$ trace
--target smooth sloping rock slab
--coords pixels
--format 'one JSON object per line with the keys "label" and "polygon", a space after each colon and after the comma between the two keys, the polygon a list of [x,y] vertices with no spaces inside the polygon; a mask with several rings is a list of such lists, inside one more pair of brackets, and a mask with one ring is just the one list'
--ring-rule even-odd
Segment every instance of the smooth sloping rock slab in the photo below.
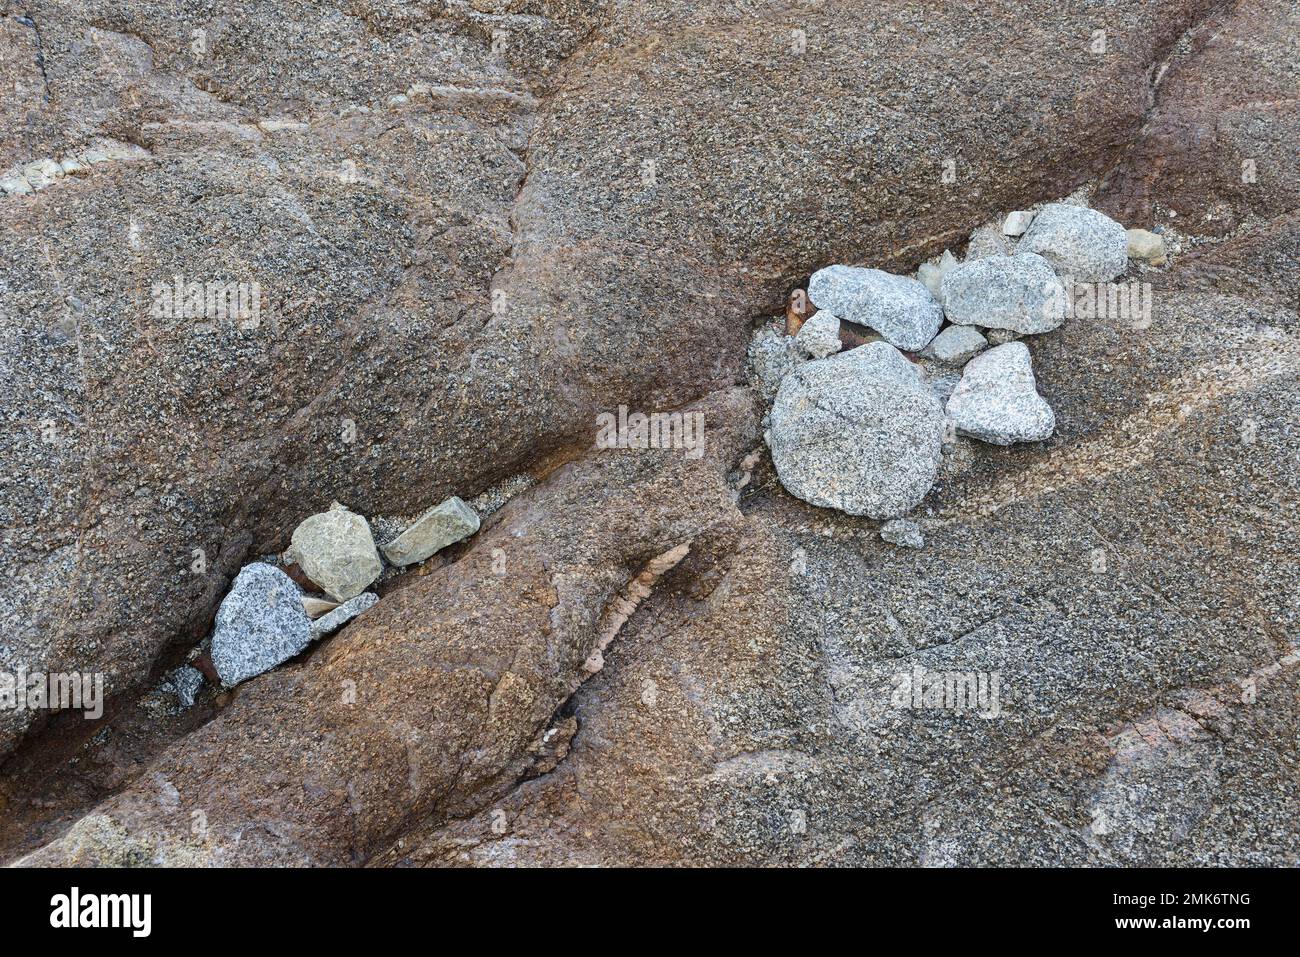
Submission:
{"label": "smooth sloping rock slab", "polygon": [[823,310],[815,314],[806,321],[795,337],[796,346],[807,356],[817,359],[824,358],[839,351],[841,347],[839,319],[829,311]]}
{"label": "smooth sloping rock slab", "polygon": [[443,548],[461,540],[476,532],[481,524],[477,513],[459,498],[453,496],[424,513],[405,531],[395,539],[382,547],[384,555],[394,565],[403,566],[425,560]]}
{"label": "smooth sloping rock slab", "polygon": [[815,272],[810,279],[808,291],[810,298],[819,309],[828,310],[841,319],[867,326],[877,331],[890,343],[900,349],[911,351],[923,349],[936,334],[943,319],[943,309],[923,283],[911,278],[873,269],[834,265]]}
{"label": "smooth sloping rock slab", "polygon": [[357,616],[377,603],[380,597],[372,592],[365,592],[332,610],[310,624],[311,640],[317,640],[332,633]]}
{"label": "smooth sloping rock slab", "polygon": [[1041,441],[1051,436],[1055,426],[1054,412],[1037,391],[1028,348],[1022,342],[1012,342],[991,349],[972,360],[965,368],[962,379],[947,402],[947,413],[959,433],[993,444],[1008,445],[1017,442]]}
{"label": "smooth sloping rock slab", "polygon": [[1010,330],[1023,334],[1044,333],[1059,327],[1064,320],[1065,290],[1051,264],[1041,256],[1030,253],[1012,257],[996,256],[963,263],[945,277],[943,286],[946,315],[952,323]]}
{"label": "smooth sloping rock slab", "polygon": [[944,421],[941,404],[927,387],[920,369],[889,344],[877,342],[803,366],[784,380],[773,407],[767,438],[781,483],[793,495],[812,504],[878,519],[903,515],[920,502],[933,484],[938,466]]}
{"label": "smooth sloping rock slab", "polygon": [[951,325],[940,332],[925,350],[924,355],[947,365],[962,365],[989,346],[988,340],[972,325]]}
{"label": "smooth sloping rock slab", "polygon": [[1039,212],[1018,245],[1017,254],[1036,253],[1047,259],[1061,275],[1071,277],[1078,281],[1107,282],[1122,274],[1128,266],[1128,237],[1123,226],[1098,211],[1068,204],[1058,203],[1048,205]]}
{"label": "smooth sloping rock slab", "polygon": [[221,604],[217,613],[211,651],[212,661],[222,682],[229,687],[269,670],[301,652],[311,641],[311,623],[303,609],[299,591],[290,578],[274,566],[254,562],[241,570]]}
{"label": "smooth sloping rock slab", "polygon": [[335,502],[329,511],[315,514],[300,523],[293,533],[288,556],[300,565],[305,574],[332,598],[341,603],[358,595],[378,577],[383,567],[367,520]]}

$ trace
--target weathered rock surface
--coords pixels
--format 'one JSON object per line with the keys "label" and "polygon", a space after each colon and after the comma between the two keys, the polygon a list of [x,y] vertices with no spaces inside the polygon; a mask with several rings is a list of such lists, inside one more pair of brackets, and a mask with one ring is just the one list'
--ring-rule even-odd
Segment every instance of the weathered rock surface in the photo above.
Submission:
{"label": "weathered rock surface", "polygon": [[1018,256],[1034,252],[1048,260],[1060,274],[1082,282],[1107,282],[1122,274],[1128,266],[1128,241],[1124,227],[1099,211],[1066,203],[1050,203],[1039,211],[1015,250]]}
{"label": "weathered rock surface", "polygon": [[937,474],[943,425],[942,407],[926,386],[920,369],[888,343],[876,342],[802,367],[784,380],[773,406],[767,440],[781,484],[792,494],[810,503],[872,518],[889,518],[906,513],[924,497]]}
{"label": "weathered rock surface", "polygon": [[1021,252],[1014,256],[995,256],[966,262],[951,271],[944,279],[944,299],[947,318],[953,323],[1009,330],[1023,334],[1043,333],[1059,327],[1065,318],[1066,293],[1051,264],[1041,256]]}
{"label": "weathered rock surface", "polygon": [[808,358],[821,359],[841,350],[839,319],[828,311],[822,310],[806,320],[795,337],[795,344]]}
{"label": "weathered rock surface", "polygon": [[947,402],[946,411],[960,433],[987,442],[1000,445],[1046,440],[1055,429],[1055,417],[1050,406],[1038,393],[1028,348],[1022,342],[1012,342],[989,349],[966,364],[961,380]]}
{"label": "weathered rock surface", "polygon": [[[136,145],[149,157],[102,163],[28,194],[0,197],[0,354],[7,357],[0,391],[8,422],[0,565],[17,587],[3,613],[7,660],[50,669],[103,671],[109,695],[124,703],[145,689],[160,655],[202,639],[231,578],[250,556],[278,550],[324,488],[362,514],[410,514],[453,493],[471,495],[589,438],[592,415],[622,402],[672,409],[736,380],[751,324],[824,263],[860,260],[902,271],[958,242],[992,213],[1059,195],[1111,167],[1145,120],[1151,72],[1209,0],[1156,0],[1078,11],[1044,0],[1000,0],[980,19],[959,3],[840,3],[799,13],[814,55],[790,59],[788,13],[715,2],[527,5],[514,12],[412,7],[376,31],[373,17],[330,3],[299,16],[268,0],[242,3],[239,29],[199,12],[183,17],[158,0],[133,0],[121,9],[50,0],[31,12],[38,31],[7,16],[0,25],[0,170],[75,154],[101,136]],[[152,285],[178,277],[258,284],[263,301],[258,324],[154,315]],[[0,714],[0,752],[8,752],[45,714]],[[1126,39],[1100,58],[1081,40],[1099,28]],[[956,188],[940,179],[946,144],[962,144]],[[1016,73],[978,52],[1016,50]]]}
{"label": "weathered rock surface", "polygon": [[310,638],[314,641],[332,634],[361,613],[374,606],[379,600],[378,596],[371,592],[366,592],[338,606],[312,622],[310,628]]}
{"label": "weathered rock surface", "polygon": [[892,274],[879,269],[835,265],[818,270],[810,277],[808,289],[809,297],[819,309],[828,310],[841,318],[876,330],[891,344],[900,349],[917,351],[925,347],[937,332],[943,318],[943,309],[923,283],[909,277]]}
{"label": "weathered rock surface", "polygon": [[212,639],[211,656],[218,675],[226,686],[231,687],[273,668],[301,652],[311,641],[311,623],[304,610],[297,586],[279,569],[263,563],[252,563],[240,571],[218,610]]}
{"label": "weathered rock surface", "polygon": [[883,541],[894,545],[917,549],[924,547],[924,538],[920,526],[915,522],[904,519],[896,519],[884,523],[880,530],[880,536]]}
{"label": "weathered rock surface", "polygon": [[926,349],[924,355],[945,364],[954,365],[962,365],[989,346],[989,342],[979,330],[969,325],[951,325],[940,332]]}
{"label": "weathered rock surface", "polygon": [[1253,0],[1249,3],[1220,6],[1185,33],[1160,72],[1156,96],[1140,134],[1106,178],[1094,204],[1126,225],[1138,227],[1166,226],[1198,236],[1227,237],[1246,223],[1286,216],[1300,207],[1300,105],[1294,93],[1300,86],[1300,60],[1295,56],[1294,38],[1300,31],[1300,8],[1291,0]]}
{"label": "weathered rock surface", "polygon": [[[250,683],[218,717],[159,757],[164,773],[146,775],[98,808],[91,818],[112,822],[111,840],[76,830],[25,859],[30,865],[74,859],[102,865],[129,855],[150,864],[354,864],[371,858],[420,821],[476,812],[532,770],[557,709],[593,673],[586,665],[596,651],[616,649],[627,617],[655,589],[637,592],[638,575],[658,557],[678,550],[692,574],[708,577],[740,516],[728,475],[758,439],[752,392],[734,388],[695,406],[710,424],[706,453],[699,459],[652,450],[606,451],[566,466],[500,511],[466,556],[396,590],[305,662],[273,671]],[[189,811],[204,808],[210,832],[192,834]],[[288,768],[300,781],[293,787],[282,786]]]}
{"label": "weathered rock surface", "polygon": [[[0,170],[74,155],[105,134],[150,154],[101,163],[0,202],[0,387],[6,419],[0,567],[14,586],[0,612],[0,664],[105,671],[116,708],[100,723],[0,712],[0,793],[0,853],[57,863],[246,862],[429,864],[1297,865],[1297,504],[1296,189],[1294,4],[1153,0],[1076,8],[1039,0],[950,3],[833,3],[799,10],[809,53],[792,58],[788,8],[648,2],[402,10],[376,28],[372,9],[242,3],[239,29],[146,0],[113,9],[36,2],[45,77],[31,26],[0,20]],[[1053,441],[1002,450],[960,440],[925,503],[926,549],[891,548],[861,519],[811,507],[784,492],[755,442],[757,413],[709,409],[709,432],[744,421],[714,467],[650,450],[583,457],[594,412],[621,404],[673,409],[736,381],[751,327],[826,262],[866,262],[905,274],[1002,212],[1053,198],[1109,171],[1095,203],[1127,226],[1157,223],[1109,204],[1132,202],[1160,224],[1229,240],[1185,250],[1159,283],[1149,330],[1076,322],[1034,342],[1034,365],[1058,417]],[[250,557],[279,550],[325,488],[364,514],[408,515],[455,492],[468,496],[524,471],[541,479],[508,503],[449,565],[400,582],[339,637],[160,728],[133,698],[204,635],[231,579]],[[152,316],[150,284],[176,276],[258,280],[268,303],[257,329]],[[891,677],[916,667],[1001,675],[1000,718],[892,707]],[[190,811],[217,822],[206,842],[189,833]],[[584,665],[617,620],[594,676]],[[690,537],[687,554],[645,582]]]}
{"label": "weathered rock surface", "polygon": [[442,549],[477,532],[480,526],[480,520],[476,512],[458,497],[453,496],[419,515],[412,524],[396,538],[382,546],[383,556],[396,566],[403,566],[423,561]]}
{"label": "weathered rock surface", "polygon": [[[1300,724],[1300,659],[1289,637],[1300,622],[1288,585],[1300,562],[1289,540],[1300,512],[1296,470],[1283,467],[1295,450],[1297,345],[1294,312],[1264,311],[1230,297],[1166,292],[1152,328],[1137,333],[1072,324],[1036,343],[1035,361],[1052,381],[1061,431],[1055,443],[977,456],[935,486],[924,550],[898,549],[864,534],[859,519],[811,509],[777,492],[752,499],[724,576],[683,579],[657,594],[600,674],[574,695],[579,730],[557,771],[519,787],[472,818],[422,827],[374,862],[410,866],[666,865],[943,866],[1296,865],[1297,857],[1295,734]],[[919,665],[933,671],[1000,675],[1000,717],[992,720],[892,705],[892,678]],[[1128,375],[1120,384],[1102,374],[1121,355]],[[1260,423],[1254,442],[1244,442],[1238,430],[1250,418]],[[1176,349],[1163,329],[1181,329]]]}
{"label": "weathered rock surface", "polygon": [[286,557],[300,566],[305,574],[333,599],[339,602],[345,602],[361,593],[378,577],[383,568],[369,525],[364,517],[352,512],[337,502],[327,511],[312,515],[300,523],[294,530]]}

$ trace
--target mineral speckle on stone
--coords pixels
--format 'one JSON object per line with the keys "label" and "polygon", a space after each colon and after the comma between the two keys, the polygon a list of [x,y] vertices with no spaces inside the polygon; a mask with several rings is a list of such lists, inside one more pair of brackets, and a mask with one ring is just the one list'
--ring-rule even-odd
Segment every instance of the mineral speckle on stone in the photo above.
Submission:
{"label": "mineral speckle on stone", "polygon": [[880,536],[883,541],[898,546],[919,549],[924,546],[924,537],[920,527],[916,522],[905,519],[894,519],[883,524],[880,529]]}
{"label": "mineral speckle on stone", "polygon": [[1065,319],[1066,292],[1050,263],[1043,257],[1029,253],[1008,257],[991,257],[963,263],[944,279],[944,289],[947,317],[953,323],[1011,330],[1022,334],[1043,333],[1059,327]]}
{"label": "mineral speckle on stone", "polygon": [[383,554],[393,565],[404,566],[425,560],[440,550],[473,534],[478,530],[480,523],[478,515],[458,497],[453,496],[423,513],[398,537],[382,546]]}
{"label": "mineral speckle on stone", "polygon": [[839,319],[827,310],[821,310],[806,320],[795,337],[795,344],[805,355],[815,359],[824,358],[841,350]]}
{"label": "mineral speckle on stone", "polygon": [[251,563],[240,571],[217,612],[211,650],[213,664],[224,685],[230,687],[266,671],[301,652],[310,642],[311,624],[303,608],[298,587],[279,569],[263,563]]}
{"label": "mineral speckle on stone", "polygon": [[291,544],[286,557],[300,565],[304,573],[334,600],[344,602],[359,594],[379,576],[384,567],[375,546],[370,527],[365,518],[335,502],[330,510],[310,516],[297,526],[292,535]]}
{"label": "mineral speckle on stone", "polygon": [[1128,238],[1123,226],[1096,210],[1065,203],[1052,203],[1038,212],[1017,248],[1017,254],[1036,253],[1048,260],[1059,274],[1084,282],[1107,282],[1122,274],[1128,267]]}
{"label": "mineral speckle on stone", "polygon": [[841,319],[875,329],[890,343],[900,349],[914,352],[924,348],[937,332],[944,316],[942,308],[921,281],[875,269],[833,265],[812,274],[808,289],[809,297],[819,309],[828,310]]}
{"label": "mineral speckle on stone", "polygon": [[310,638],[314,641],[331,634],[355,617],[378,602],[378,596],[372,592],[364,592],[330,611],[312,623],[310,629]]}
{"label": "mineral speckle on stone", "polygon": [[947,413],[959,433],[987,442],[1000,445],[1044,440],[1052,435],[1055,425],[1054,414],[1046,401],[1038,394],[1028,348],[1021,342],[1013,342],[987,350],[967,364],[960,382],[947,403]]}
{"label": "mineral speckle on stone", "polygon": [[889,344],[877,342],[803,366],[783,382],[772,411],[767,438],[780,481],[789,492],[809,503],[875,518],[889,518],[905,514],[925,496],[934,481],[940,458],[944,421],[941,403],[929,390],[920,369]]}

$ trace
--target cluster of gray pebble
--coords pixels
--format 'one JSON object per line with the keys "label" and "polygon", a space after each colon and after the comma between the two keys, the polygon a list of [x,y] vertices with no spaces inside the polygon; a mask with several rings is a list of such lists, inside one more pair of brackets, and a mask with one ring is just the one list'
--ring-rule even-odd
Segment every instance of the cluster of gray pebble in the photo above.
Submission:
{"label": "cluster of gray pebble", "polygon": [[[376,518],[374,527],[389,533],[378,547],[369,521],[336,502],[329,510],[307,517],[292,533],[290,547],[281,555],[250,563],[241,569],[219,607],[207,651],[219,682],[228,688],[264,672],[301,653],[312,642],[334,632],[379,601],[378,595],[367,589],[379,579],[386,566],[399,568],[422,562],[444,548],[474,534],[481,527],[478,512],[454,495],[408,523]],[[187,665],[169,674],[167,684],[184,708],[192,703],[203,682],[199,670]],[[296,566],[297,582],[285,569]]]}
{"label": "cluster of gray pebble", "polygon": [[[1076,282],[1109,282],[1127,271],[1130,256],[1160,265],[1165,258],[1160,238],[1143,230],[1128,230],[1102,213],[1066,201],[1008,215],[1000,230],[976,230],[962,263],[948,251],[910,277],[873,269],[835,264],[812,274],[806,295],[817,310],[791,338],[768,326],[756,333],[749,360],[759,386],[772,404],[765,435],[780,481],[789,492],[808,503],[889,522],[880,530],[885,541],[918,548],[924,543],[919,526],[903,517],[921,502],[936,480],[945,441],[955,434],[998,445],[1046,440],[1054,433],[1055,415],[1038,391],[1028,347],[1019,337],[1053,331],[1065,321],[1068,292]],[[874,330],[875,340],[841,352],[841,320]],[[960,376],[927,375],[926,366],[963,367]]]}

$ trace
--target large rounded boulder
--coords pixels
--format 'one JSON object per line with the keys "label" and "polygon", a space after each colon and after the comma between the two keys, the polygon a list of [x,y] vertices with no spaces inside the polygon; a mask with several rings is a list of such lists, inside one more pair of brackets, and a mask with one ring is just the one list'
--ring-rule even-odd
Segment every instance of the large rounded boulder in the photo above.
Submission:
{"label": "large rounded boulder", "polygon": [[920,368],[887,343],[877,342],[805,365],[784,379],[773,407],[767,439],[782,486],[808,503],[878,519],[904,515],[922,500],[933,484],[940,460],[944,418],[942,406],[926,386]]}

